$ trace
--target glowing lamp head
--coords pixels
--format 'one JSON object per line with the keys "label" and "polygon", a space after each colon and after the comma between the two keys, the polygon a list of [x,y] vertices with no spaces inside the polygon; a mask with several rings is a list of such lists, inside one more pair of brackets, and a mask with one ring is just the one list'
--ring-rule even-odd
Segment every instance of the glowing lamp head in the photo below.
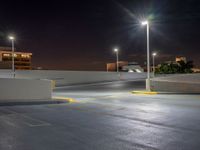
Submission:
{"label": "glowing lamp head", "polygon": [[154,56],[155,56],[158,54],[156,53],[151,54]]}
{"label": "glowing lamp head", "polygon": [[116,48],[115,47],[114,52],[118,52],[118,49]]}
{"label": "glowing lamp head", "polygon": [[10,41],[11,40],[12,40],[16,39],[12,36],[9,36]]}
{"label": "glowing lamp head", "polygon": [[147,25],[148,23],[148,21],[142,21],[141,24],[143,25]]}

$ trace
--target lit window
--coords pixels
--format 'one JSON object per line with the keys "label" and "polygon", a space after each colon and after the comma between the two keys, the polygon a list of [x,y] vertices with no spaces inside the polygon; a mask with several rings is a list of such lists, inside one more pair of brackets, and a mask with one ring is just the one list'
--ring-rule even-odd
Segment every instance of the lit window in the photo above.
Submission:
{"label": "lit window", "polygon": [[29,58],[30,56],[27,54],[22,54],[21,57],[25,58]]}
{"label": "lit window", "polygon": [[3,56],[8,57],[10,57],[10,54],[5,53],[4,55],[3,53]]}

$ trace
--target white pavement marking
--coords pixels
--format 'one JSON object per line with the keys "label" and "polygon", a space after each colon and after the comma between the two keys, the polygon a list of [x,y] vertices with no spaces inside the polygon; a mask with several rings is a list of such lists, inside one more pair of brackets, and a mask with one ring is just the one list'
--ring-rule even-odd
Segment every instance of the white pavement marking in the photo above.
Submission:
{"label": "white pavement marking", "polygon": [[[17,119],[18,120],[20,120],[25,124],[31,127],[48,126],[52,125],[51,124],[47,122],[37,119],[31,117],[24,114],[16,113],[18,112],[11,110],[7,110],[13,114],[18,116]],[[8,123],[11,125],[13,125],[13,123],[9,121]],[[10,116],[9,114],[8,116]]]}
{"label": "white pavement marking", "polygon": [[41,120],[33,118],[29,116],[25,115],[21,115],[22,118],[27,119],[23,122],[26,124],[31,127],[48,126],[52,125],[51,124]]}

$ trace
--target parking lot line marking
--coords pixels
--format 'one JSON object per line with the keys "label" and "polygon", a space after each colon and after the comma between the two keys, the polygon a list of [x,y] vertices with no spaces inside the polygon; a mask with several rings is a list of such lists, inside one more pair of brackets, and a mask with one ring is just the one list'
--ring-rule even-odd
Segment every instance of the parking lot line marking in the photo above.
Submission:
{"label": "parking lot line marking", "polygon": [[48,126],[52,125],[51,124],[47,122],[37,119],[31,117],[24,114],[22,114],[12,110],[7,110],[10,112],[15,115],[18,115],[18,118],[16,119],[21,119],[23,123],[31,127]]}
{"label": "parking lot line marking", "polygon": [[16,125],[11,121],[10,121],[8,117],[10,116],[0,116],[0,120],[2,120],[2,122],[3,122],[10,126],[15,127]]}
{"label": "parking lot line marking", "polygon": [[26,115],[21,115],[21,117],[27,119],[23,122],[26,124],[31,127],[46,126],[50,126],[51,124],[47,122],[37,119],[31,117]]}

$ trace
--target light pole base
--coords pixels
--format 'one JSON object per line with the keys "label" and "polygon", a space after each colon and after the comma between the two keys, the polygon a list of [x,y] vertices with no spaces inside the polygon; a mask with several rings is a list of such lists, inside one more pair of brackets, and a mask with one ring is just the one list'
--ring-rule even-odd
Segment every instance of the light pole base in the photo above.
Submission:
{"label": "light pole base", "polygon": [[146,79],[146,91],[151,91],[150,86],[150,79]]}

